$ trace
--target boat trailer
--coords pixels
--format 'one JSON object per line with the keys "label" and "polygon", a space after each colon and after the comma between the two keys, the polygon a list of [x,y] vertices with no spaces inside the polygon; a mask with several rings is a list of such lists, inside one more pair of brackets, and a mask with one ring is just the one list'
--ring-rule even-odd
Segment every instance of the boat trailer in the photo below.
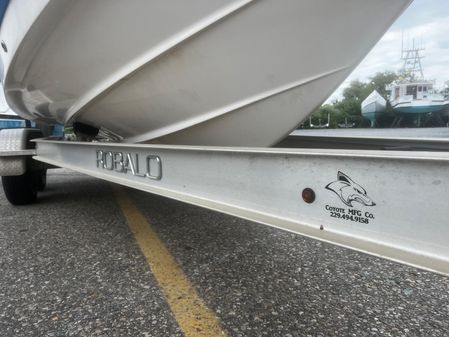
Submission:
{"label": "boat trailer", "polygon": [[[449,180],[449,139],[394,139],[384,140],[354,137],[326,142],[320,137],[320,148],[301,147],[291,148],[227,148],[200,146],[146,145],[102,142],[80,142],[44,139],[29,141],[30,129],[0,131],[0,175],[7,180],[10,176],[23,177],[32,172],[34,177],[42,177],[42,172],[48,168],[63,167],[112,182],[214,210],[385,258],[439,273],[449,275],[449,211],[448,202]],[[43,179],[26,179],[33,188]],[[298,140],[296,145],[307,144],[307,140]],[[337,148],[335,144],[346,144],[343,149]],[[9,200],[8,188],[4,189]]]}

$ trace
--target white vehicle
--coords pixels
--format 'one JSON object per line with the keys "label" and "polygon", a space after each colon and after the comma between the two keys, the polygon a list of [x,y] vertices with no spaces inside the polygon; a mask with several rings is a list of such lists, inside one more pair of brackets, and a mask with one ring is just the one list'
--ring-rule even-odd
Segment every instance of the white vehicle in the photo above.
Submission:
{"label": "white vehicle", "polygon": [[[6,12],[0,31],[6,98],[13,110],[25,117],[72,124],[82,141],[65,141],[57,139],[38,139],[38,131],[32,129],[0,130],[0,172],[6,197],[14,204],[30,203],[35,199],[37,190],[45,188],[45,170],[55,166],[68,168],[120,184],[194,204],[449,275],[449,242],[447,198],[449,187],[449,142],[444,139],[389,139],[386,145],[403,151],[388,151],[377,139],[355,138],[326,142],[322,139],[300,139],[299,143],[321,144],[319,149],[248,147],[271,145],[288,133],[344,79],[410,1],[404,0],[288,0],[281,1],[165,0],[104,1],[85,0],[12,0]],[[352,143],[356,147],[344,150],[333,145]],[[134,144],[137,142],[152,142],[165,144]],[[108,142],[100,142],[97,131]],[[366,150],[374,145],[378,150]]]}

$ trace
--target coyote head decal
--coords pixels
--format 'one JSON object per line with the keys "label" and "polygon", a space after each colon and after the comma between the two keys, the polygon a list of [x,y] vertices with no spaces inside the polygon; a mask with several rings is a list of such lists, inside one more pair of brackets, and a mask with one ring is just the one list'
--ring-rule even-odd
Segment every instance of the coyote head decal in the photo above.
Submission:
{"label": "coyote head decal", "polygon": [[366,206],[374,206],[375,204],[367,194],[366,190],[361,186],[355,182],[345,174],[339,171],[337,175],[337,181],[331,182],[325,188],[332,191],[338,195],[343,203],[350,207],[353,207],[352,202],[358,202]]}

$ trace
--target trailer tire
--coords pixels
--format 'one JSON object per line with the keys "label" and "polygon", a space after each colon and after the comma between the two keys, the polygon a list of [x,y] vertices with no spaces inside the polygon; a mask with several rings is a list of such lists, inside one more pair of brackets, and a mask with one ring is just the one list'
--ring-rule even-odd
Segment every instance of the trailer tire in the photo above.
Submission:
{"label": "trailer tire", "polygon": [[35,172],[36,182],[37,191],[41,192],[45,189],[47,181],[47,170],[45,169],[37,172]]}
{"label": "trailer tire", "polygon": [[7,199],[11,204],[16,205],[25,205],[33,203],[37,197],[38,186],[35,173],[28,171],[22,175],[16,176],[2,176],[2,182],[5,195]]}

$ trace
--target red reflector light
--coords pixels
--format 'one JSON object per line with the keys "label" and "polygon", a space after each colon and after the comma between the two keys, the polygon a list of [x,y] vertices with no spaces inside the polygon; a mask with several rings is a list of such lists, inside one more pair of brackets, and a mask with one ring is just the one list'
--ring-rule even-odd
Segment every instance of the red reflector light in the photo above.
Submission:
{"label": "red reflector light", "polygon": [[310,188],[305,188],[302,192],[302,196],[303,200],[307,203],[313,203],[315,200],[315,192]]}

